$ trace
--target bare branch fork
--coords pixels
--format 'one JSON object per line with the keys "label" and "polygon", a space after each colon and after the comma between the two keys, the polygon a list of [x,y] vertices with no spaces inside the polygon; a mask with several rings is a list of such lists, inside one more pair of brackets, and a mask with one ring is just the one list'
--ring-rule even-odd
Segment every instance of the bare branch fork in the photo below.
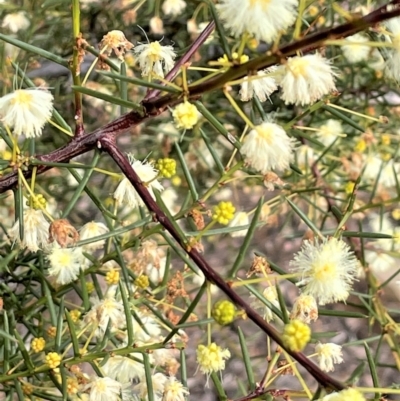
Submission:
{"label": "bare branch fork", "polygon": [[[323,46],[325,41],[348,36],[365,29],[387,19],[400,15],[399,0],[394,0],[361,18],[335,27],[323,30],[280,48],[276,52],[258,57],[246,63],[232,68],[219,76],[211,78],[207,81],[200,84],[189,86],[187,95],[188,99],[195,98],[207,92],[221,88],[229,82],[246,76],[255,71],[269,67],[280,62],[297,51],[313,49]],[[46,155],[37,156],[37,159],[46,162],[58,163],[67,162],[76,157],[96,148],[98,141],[103,138],[112,135],[119,135],[148,119],[156,116],[163,112],[168,106],[172,106],[183,101],[183,94],[155,96],[157,92],[151,90],[146,98],[141,102],[140,111],[135,110],[128,113],[87,135],[75,137],[66,145]],[[172,80],[179,69],[189,59],[188,54],[193,54],[204,42],[213,29],[212,22],[192,45],[187,54],[185,54],[167,77]],[[0,194],[15,187],[18,180],[18,172],[14,171],[0,179]],[[41,174],[53,167],[46,165],[37,167],[37,174]],[[24,171],[25,178],[31,177],[32,170]]]}

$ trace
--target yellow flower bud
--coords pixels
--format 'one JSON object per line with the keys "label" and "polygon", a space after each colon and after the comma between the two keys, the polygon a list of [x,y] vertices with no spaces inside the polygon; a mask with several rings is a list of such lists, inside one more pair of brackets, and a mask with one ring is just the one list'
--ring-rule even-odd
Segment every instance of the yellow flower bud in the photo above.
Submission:
{"label": "yellow flower bud", "polygon": [[282,338],[285,346],[291,351],[298,352],[302,351],[310,340],[311,336],[311,330],[309,326],[299,320],[294,320],[289,323],[285,325]]}
{"label": "yellow flower bud", "polygon": [[213,307],[211,314],[215,321],[221,325],[226,325],[230,323],[235,319],[236,313],[236,309],[233,303],[228,300],[223,300],[216,302]]}

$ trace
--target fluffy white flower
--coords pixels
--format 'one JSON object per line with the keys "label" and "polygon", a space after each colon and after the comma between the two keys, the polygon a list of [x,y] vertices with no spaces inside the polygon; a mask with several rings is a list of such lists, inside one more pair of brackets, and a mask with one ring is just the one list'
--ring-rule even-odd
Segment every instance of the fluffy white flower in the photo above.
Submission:
{"label": "fluffy white flower", "polygon": [[173,187],[169,187],[162,192],[161,197],[164,204],[169,211],[172,215],[178,212],[180,208],[178,202],[177,204],[178,196],[178,195],[176,191]]}
{"label": "fluffy white flower", "polygon": [[169,72],[174,67],[174,60],[176,56],[172,46],[161,46],[159,42],[155,41],[147,44],[140,44],[135,47],[133,51],[135,52],[136,60],[142,72],[142,76],[148,76],[153,74],[157,77],[163,78],[165,73]]}
{"label": "fluffy white flower", "polygon": [[201,114],[199,113],[197,108],[194,104],[184,101],[175,107],[172,113],[174,120],[175,124],[177,128],[192,129],[197,123]]}
{"label": "fluffy white flower", "polygon": [[380,272],[384,272],[391,269],[395,268],[399,263],[399,259],[389,255],[387,250],[381,249],[377,246],[374,250],[365,250],[365,260],[371,270],[375,273]]}
{"label": "fluffy white flower", "polygon": [[[136,160],[130,156],[132,167],[141,180],[144,184],[149,183],[147,188],[154,200],[155,198],[153,190],[163,191],[163,187],[156,178],[158,174],[158,170],[155,169],[151,163]],[[137,192],[127,178],[123,178],[116,189],[113,196],[116,201],[119,205],[127,205],[133,208],[145,205]]]}
{"label": "fluffy white flower", "polygon": [[345,136],[343,133],[343,129],[340,121],[332,119],[328,119],[324,124],[320,126],[317,132],[317,136],[319,141],[321,142],[327,147],[333,143],[338,137]]}
{"label": "fluffy white flower", "polygon": [[[158,338],[161,334],[161,330],[159,325],[152,315],[142,313],[138,311],[136,315],[140,322],[134,318],[132,319],[133,325],[133,329],[136,341],[148,342],[154,338]],[[145,331],[143,327],[147,328]]]}
{"label": "fluffy white flower", "polygon": [[321,242],[318,238],[313,242],[309,241],[305,241],[300,252],[296,254],[294,258],[290,263],[294,271],[301,275],[301,280],[296,284],[302,288],[302,293],[306,295],[311,295],[317,299],[321,305],[333,302],[344,301],[348,298],[359,264],[353,253],[348,246],[343,240],[334,238],[325,239]]}
{"label": "fluffy white flower", "polygon": [[326,372],[334,371],[334,364],[339,364],[343,362],[342,353],[341,351],[342,347],[336,344],[332,343],[328,343],[322,344],[323,343],[318,343],[315,348],[320,368]]}
{"label": "fluffy white flower", "polygon": [[138,361],[138,359],[142,359],[142,355],[135,353],[137,354],[132,354],[135,359],[126,356],[122,356],[116,355],[109,358],[102,368],[104,373],[109,377],[122,383],[126,383],[130,382],[134,379],[138,379],[145,374],[144,368],[144,364]]}
{"label": "fluffy white flower", "polygon": [[20,242],[22,248],[26,248],[31,251],[35,252],[48,245],[49,233],[49,224],[45,218],[42,211],[31,208],[24,211],[23,220],[23,239],[21,242],[20,233],[20,224],[18,219],[9,232],[11,238]]}
{"label": "fluffy white flower", "polygon": [[92,306],[88,313],[86,315],[84,319],[85,323],[91,324],[95,327],[98,328],[97,332],[97,336],[99,336],[105,332],[110,321],[111,323],[111,330],[115,330],[122,327],[126,326],[126,321],[124,311],[123,304],[115,299],[113,296],[108,296],[103,299],[100,299],[96,296],[90,299]]}
{"label": "fluffy white flower", "polygon": [[371,47],[365,45],[365,43],[369,41],[368,37],[360,33],[355,34],[344,39],[350,43],[341,47],[343,53],[347,60],[351,63],[356,63],[362,61],[367,60],[369,55],[371,51]]}
{"label": "fluffy white flower", "polygon": [[[268,306],[253,294],[250,296],[251,302],[251,306],[256,309],[261,311],[264,320],[268,322],[274,320],[276,316],[270,308],[269,306]],[[276,287],[274,286],[269,286],[264,289],[262,294],[264,298],[268,301],[279,310],[280,308]]]}
{"label": "fluffy white flower", "polygon": [[325,95],[336,89],[334,82],[334,78],[336,75],[331,66],[329,61],[317,53],[310,55],[293,57],[288,59],[285,65],[282,66],[283,70],[283,76],[280,83],[282,90],[281,98],[285,101],[285,104],[305,105],[313,103]]}
{"label": "fluffy white flower", "polygon": [[45,124],[51,118],[53,107],[53,95],[46,90],[40,89],[19,89],[0,98],[0,121],[5,125],[13,129],[13,133],[18,136],[24,134],[28,138],[38,137],[42,135],[42,130]]}
{"label": "fluffy white flower", "polygon": [[245,156],[246,162],[255,169],[265,174],[273,169],[284,170],[288,168],[293,159],[293,151],[295,143],[294,139],[289,137],[283,128],[277,124],[269,122],[263,122],[261,125],[255,126],[245,138],[240,152]]}
{"label": "fluffy white flower", "polygon": [[269,67],[271,68],[262,71],[258,71],[256,76],[252,76],[246,77],[241,85],[240,93],[240,97],[242,101],[248,101],[253,98],[254,94],[261,102],[265,102],[274,91],[278,89],[278,86],[275,78],[272,74],[276,69],[276,67]]}
{"label": "fluffy white flower", "polygon": [[269,42],[273,41],[281,31],[285,30],[294,23],[297,13],[298,0],[221,0],[217,8],[219,15],[227,29],[229,29],[234,36],[239,36],[246,32],[250,33],[257,39]]}
{"label": "fluffy white flower", "polygon": [[396,17],[386,21],[385,24],[387,28],[391,34],[387,36],[387,40],[392,43],[393,43],[394,47],[389,53],[389,57],[386,62],[385,72],[388,77],[395,80],[400,81],[400,17]]}
{"label": "fluffy white flower", "polygon": [[7,29],[13,33],[16,33],[21,30],[25,30],[30,26],[30,22],[23,11],[14,13],[8,14],[3,18],[2,27]]}
{"label": "fluffy white flower", "polygon": [[157,284],[161,283],[164,277],[167,259],[166,257],[161,257],[157,263],[153,263],[151,262],[146,265],[144,269],[144,272],[152,283]]}
{"label": "fluffy white flower", "polygon": [[186,7],[186,2],[183,0],[164,0],[162,7],[163,12],[167,15],[178,16]]}
{"label": "fluffy white flower", "polygon": [[189,394],[189,390],[183,386],[184,385],[173,376],[169,376],[171,377],[168,377],[164,384],[163,399],[163,401],[185,401],[185,397]]}
{"label": "fluffy white flower", "polygon": [[55,277],[57,283],[62,285],[70,283],[77,279],[81,268],[84,269],[85,265],[85,258],[83,255],[81,247],[69,248],[61,248],[57,245],[53,245],[52,249],[47,257],[51,266],[48,271],[49,275]]}
{"label": "fluffy white flower", "polygon": [[375,183],[378,178],[379,180],[379,184],[386,188],[390,188],[396,186],[396,175],[399,175],[400,171],[400,163],[394,163],[393,158],[387,162],[382,160],[380,156],[376,154],[371,154],[365,157],[365,167],[362,178],[364,182],[367,182],[371,184]]}
{"label": "fluffy white flower", "polygon": [[120,401],[120,395],[122,388],[122,384],[108,377],[104,377],[102,378],[98,377],[91,380],[84,388],[84,390],[90,390],[89,397],[89,401]]}
{"label": "fluffy white flower", "polygon": [[[249,217],[247,213],[245,212],[237,212],[234,217],[230,222],[228,226],[231,227],[248,226],[249,224]],[[247,229],[242,229],[244,230],[230,232],[232,233],[229,234],[233,237],[242,237],[246,235],[247,231]]]}
{"label": "fluffy white flower", "polygon": [[296,159],[296,163],[299,168],[303,170],[307,170],[308,167],[312,165],[315,160],[315,154],[313,148],[307,145],[301,145],[301,146],[297,148],[295,153]]}
{"label": "fluffy white flower", "polygon": [[[164,390],[164,386],[167,381],[167,377],[162,373],[156,373],[151,376],[152,385],[153,389],[153,399],[156,401],[161,401]],[[142,377],[139,384],[135,385],[133,389],[139,396],[141,400],[148,400],[148,388],[147,384],[146,377]]]}
{"label": "fluffy white flower", "polygon": [[197,348],[196,353],[200,371],[207,375],[211,375],[211,373],[221,371],[225,369],[225,361],[231,357],[230,351],[227,349],[223,349],[215,343],[212,343],[207,346],[200,344]]}
{"label": "fluffy white flower", "polygon": [[[103,223],[99,222],[91,221],[93,222],[86,223],[80,230],[80,240],[84,240],[89,239],[105,234],[109,231],[107,227]],[[98,241],[92,242],[83,246],[84,250],[90,251],[95,250],[100,248],[105,244],[105,240]]]}
{"label": "fluffy white flower", "polygon": [[393,236],[393,239],[379,239],[371,243],[365,251],[365,259],[371,269],[375,273],[382,272],[396,267],[399,262],[399,258],[395,255],[400,252],[400,244],[399,240],[400,236],[400,228],[393,225],[387,214],[371,216],[369,223],[371,227],[371,231],[374,232]]}

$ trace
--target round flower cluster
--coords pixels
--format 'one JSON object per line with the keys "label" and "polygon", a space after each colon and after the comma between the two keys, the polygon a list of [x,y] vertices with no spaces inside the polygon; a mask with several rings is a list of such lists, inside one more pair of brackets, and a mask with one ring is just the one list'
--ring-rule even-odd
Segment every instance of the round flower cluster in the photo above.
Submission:
{"label": "round flower cluster", "polygon": [[136,286],[142,289],[144,289],[148,287],[150,282],[149,279],[150,278],[146,275],[143,274],[141,275],[135,279],[134,283],[135,285]]}
{"label": "round flower cluster", "polygon": [[160,175],[166,178],[170,178],[174,175],[176,174],[176,162],[174,159],[168,158],[162,158],[164,159],[159,159],[157,162],[156,167],[159,171]]}
{"label": "round flower cluster", "polygon": [[10,127],[13,131],[14,135],[19,136],[24,135],[28,138],[40,137],[45,123],[51,118],[53,111],[53,96],[49,91],[41,89],[19,89],[0,98],[0,121],[6,126]]}
{"label": "round flower cluster", "polygon": [[120,277],[119,271],[114,269],[111,270],[106,273],[105,281],[106,281],[108,285],[114,285],[118,284]]}
{"label": "round flower cluster", "polygon": [[41,194],[39,194],[37,195],[28,199],[31,200],[32,198],[32,205],[33,209],[38,210],[42,210],[46,208],[47,202],[46,198]]}
{"label": "round flower cluster", "polygon": [[45,349],[46,342],[44,338],[42,337],[37,337],[39,338],[34,338],[31,343],[31,349],[36,353],[43,351],[44,347]]}
{"label": "round flower cluster", "polygon": [[50,368],[53,369],[57,368],[60,364],[62,359],[60,355],[58,353],[54,352],[51,352],[47,354],[45,359]]}
{"label": "round flower cluster", "polygon": [[236,313],[236,309],[233,303],[228,300],[220,300],[214,304],[211,314],[215,321],[221,325],[226,325],[230,323],[235,319]]}
{"label": "round flower cluster", "polygon": [[306,295],[310,295],[318,299],[320,306],[331,302],[344,301],[348,298],[358,267],[358,262],[350,248],[343,240],[334,238],[326,239],[321,240],[305,241],[301,250],[290,263],[294,271],[298,272],[301,276],[301,280],[296,284],[302,288],[302,293]]}
{"label": "round flower cluster", "polygon": [[176,127],[178,128],[191,129],[196,125],[199,119],[199,113],[195,105],[194,105],[186,101],[176,106],[172,113]]}
{"label": "round flower cluster", "polygon": [[202,373],[209,374],[225,369],[225,360],[231,357],[229,349],[224,349],[224,350],[215,343],[211,343],[209,346],[199,345],[197,349],[197,360],[200,369]]}
{"label": "round flower cluster", "polygon": [[285,325],[282,337],[283,342],[286,347],[292,351],[297,352],[302,351],[310,340],[311,336],[311,331],[310,327],[306,324],[298,320],[294,320],[289,323]]}
{"label": "round flower cluster", "polygon": [[223,201],[214,207],[214,211],[212,215],[212,219],[223,225],[228,225],[229,221],[233,219],[235,212],[235,208],[231,202],[227,201],[227,202]]}
{"label": "round flower cluster", "polygon": [[295,143],[294,139],[289,137],[283,128],[277,124],[269,122],[263,122],[262,124],[255,126],[245,138],[240,152],[245,156],[245,160],[250,166],[264,174],[266,174],[273,169],[284,170],[288,168],[294,157],[293,152]]}
{"label": "round flower cluster", "polygon": [[75,323],[77,323],[78,322],[81,315],[81,313],[78,309],[74,309],[69,312],[70,314],[71,320]]}

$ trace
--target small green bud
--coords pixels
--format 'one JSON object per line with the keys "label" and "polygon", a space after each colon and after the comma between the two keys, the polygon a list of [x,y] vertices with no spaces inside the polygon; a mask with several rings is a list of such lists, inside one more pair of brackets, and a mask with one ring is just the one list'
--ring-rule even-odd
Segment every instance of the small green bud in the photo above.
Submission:
{"label": "small green bud", "polygon": [[235,319],[236,315],[236,309],[233,303],[228,300],[223,300],[216,302],[213,307],[211,314],[215,321],[221,325],[226,325],[230,323]]}
{"label": "small green bud", "polygon": [[164,159],[159,159],[157,162],[156,167],[159,171],[160,175],[167,178],[170,178],[176,174],[176,162],[174,159],[168,158],[162,158]]}
{"label": "small green bud", "polygon": [[149,285],[149,279],[147,275],[143,275],[143,274],[141,275],[135,279],[134,284],[138,287],[142,289],[146,289]]}
{"label": "small green bud", "polygon": [[[46,205],[47,205],[47,201],[42,194],[38,194],[34,196],[36,197],[30,197],[27,203],[27,205],[29,205],[31,204],[33,209],[37,210],[41,209],[39,210],[45,209]],[[32,204],[30,203],[31,201],[32,199]]]}

